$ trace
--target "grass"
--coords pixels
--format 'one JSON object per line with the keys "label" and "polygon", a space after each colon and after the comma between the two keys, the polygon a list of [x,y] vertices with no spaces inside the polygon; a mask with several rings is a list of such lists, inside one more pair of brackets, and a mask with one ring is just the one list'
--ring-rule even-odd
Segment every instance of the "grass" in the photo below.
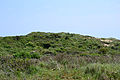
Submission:
{"label": "grass", "polygon": [[48,55],[40,57],[42,58],[36,59],[30,59],[26,58],[26,59],[15,58],[11,56],[3,57],[0,58],[1,60],[0,59],[1,64],[0,69],[1,69],[0,73],[0,79],[5,80],[9,79],[13,80],[15,79],[19,80],[23,79],[30,80],[50,80],[119,80],[120,78],[120,60],[119,56],[87,56],[63,54],[59,54],[55,56]]}

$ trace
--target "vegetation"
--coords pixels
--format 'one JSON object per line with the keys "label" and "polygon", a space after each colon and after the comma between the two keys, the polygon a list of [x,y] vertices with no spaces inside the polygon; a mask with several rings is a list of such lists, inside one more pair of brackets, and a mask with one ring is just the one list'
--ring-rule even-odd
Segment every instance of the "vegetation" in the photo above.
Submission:
{"label": "vegetation", "polygon": [[67,33],[61,32],[63,33],[51,33],[37,32],[33,32],[29,34],[24,36],[18,36],[0,37],[0,80],[120,80],[120,40],[119,40],[112,38],[97,38],[89,36],[85,36],[77,34]]}

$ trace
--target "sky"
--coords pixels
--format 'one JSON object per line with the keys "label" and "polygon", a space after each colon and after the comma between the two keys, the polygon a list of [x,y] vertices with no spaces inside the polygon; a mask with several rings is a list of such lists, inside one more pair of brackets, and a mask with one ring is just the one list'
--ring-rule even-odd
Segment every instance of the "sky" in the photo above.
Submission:
{"label": "sky", "polygon": [[60,32],[64,32],[77,33],[83,35],[88,35],[96,37],[104,37],[108,38],[111,37],[120,39],[120,0],[0,0],[0,36],[8,36],[25,35],[31,32],[53,32],[55,33]]}

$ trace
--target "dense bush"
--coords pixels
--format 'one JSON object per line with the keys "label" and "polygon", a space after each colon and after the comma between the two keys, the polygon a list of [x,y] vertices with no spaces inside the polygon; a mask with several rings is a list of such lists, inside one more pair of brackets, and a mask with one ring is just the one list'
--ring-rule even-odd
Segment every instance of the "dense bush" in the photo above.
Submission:
{"label": "dense bush", "polygon": [[20,52],[13,55],[15,58],[36,58],[36,59],[40,58],[40,54],[35,52],[30,52],[32,53],[28,52]]}
{"label": "dense bush", "polygon": [[99,51],[100,54],[107,54],[108,50],[107,48],[100,48]]}
{"label": "dense bush", "polygon": [[[89,36],[83,36],[78,34],[66,33],[51,33],[37,32],[33,32],[25,36],[21,36],[5,37],[1,37],[0,42],[0,49],[3,49],[1,50],[1,54],[3,53],[7,54],[11,54],[18,53],[22,50],[25,51],[30,51],[28,52],[35,50],[39,53],[41,53],[45,51],[47,48],[47,50],[51,50],[52,47],[53,49],[53,50],[49,52],[53,53],[52,52],[56,53],[60,52],[58,53],[69,53],[74,54],[79,53],[80,55],[81,51],[83,53],[100,53],[101,55],[104,54],[113,54],[111,53],[115,54],[115,53],[119,54],[120,50],[120,44],[119,46],[120,41],[115,39],[104,39],[106,38],[102,39],[103,38],[99,39]],[[112,40],[112,42],[107,42],[107,43],[103,40]],[[35,48],[37,47],[41,47],[43,49]],[[107,46],[104,45],[109,45]]]}
{"label": "dense bush", "polygon": [[61,32],[63,33],[53,33],[37,32],[33,32],[25,36],[18,36],[4,37],[0,37],[0,80],[120,80],[120,40],[119,40],[112,38],[95,38],[95,37],[79,35],[80,34],[67,33]]}

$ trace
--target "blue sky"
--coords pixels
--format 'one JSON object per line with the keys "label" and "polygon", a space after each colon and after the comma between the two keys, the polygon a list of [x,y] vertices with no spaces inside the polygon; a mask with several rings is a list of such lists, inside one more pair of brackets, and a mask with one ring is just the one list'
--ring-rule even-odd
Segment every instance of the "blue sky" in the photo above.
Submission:
{"label": "blue sky", "polygon": [[112,37],[120,39],[120,14],[120,0],[0,0],[0,36],[20,35],[28,34],[29,33],[34,31],[49,32],[67,32],[78,33],[84,35],[89,35],[97,37]]}

